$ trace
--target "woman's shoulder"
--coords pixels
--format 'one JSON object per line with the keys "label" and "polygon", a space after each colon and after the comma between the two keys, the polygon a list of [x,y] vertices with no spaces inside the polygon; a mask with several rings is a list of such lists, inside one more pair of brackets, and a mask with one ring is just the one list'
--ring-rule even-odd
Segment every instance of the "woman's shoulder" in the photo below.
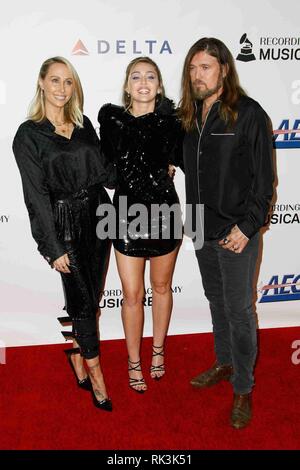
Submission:
{"label": "woman's shoulder", "polygon": [[165,97],[161,99],[161,101],[157,103],[155,110],[155,114],[162,120],[167,123],[172,123],[170,124],[179,123],[180,121],[178,115],[178,111],[175,106],[174,102],[170,99],[166,97]]}
{"label": "woman's shoulder", "polygon": [[89,129],[89,128],[93,128],[94,130],[94,127],[90,119],[87,115],[83,114],[83,127]]}
{"label": "woman's shoulder", "polygon": [[111,103],[105,103],[100,109],[98,115],[98,122],[102,121],[106,119],[115,118],[120,118],[120,117],[125,115],[125,110],[123,106],[116,105]]}
{"label": "woman's shoulder", "polygon": [[38,145],[39,145],[38,123],[29,119],[20,124],[13,139],[12,146],[13,150],[15,154],[16,158],[18,158],[19,154],[23,156],[25,151],[29,149],[32,156],[37,154]]}
{"label": "woman's shoulder", "polygon": [[37,124],[36,122],[29,119],[27,119],[27,120],[21,123],[18,128],[14,137],[14,143],[19,142],[21,143],[27,141],[33,140],[37,130]]}
{"label": "woman's shoulder", "polygon": [[160,122],[162,126],[172,129],[180,130],[181,126],[181,122],[179,117],[178,112],[173,101],[168,98],[164,97],[156,106],[155,111],[156,116],[158,117]]}
{"label": "woman's shoulder", "polygon": [[37,123],[31,120],[32,119],[28,119],[26,120],[20,124],[17,130],[17,134],[22,134],[25,132],[29,132],[27,131],[36,129]]}
{"label": "woman's shoulder", "polygon": [[156,104],[155,109],[155,113],[161,116],[166,117],[170,117],[176,116],[176,110],[174,102],[170,99],[166,97],[162,97]]}

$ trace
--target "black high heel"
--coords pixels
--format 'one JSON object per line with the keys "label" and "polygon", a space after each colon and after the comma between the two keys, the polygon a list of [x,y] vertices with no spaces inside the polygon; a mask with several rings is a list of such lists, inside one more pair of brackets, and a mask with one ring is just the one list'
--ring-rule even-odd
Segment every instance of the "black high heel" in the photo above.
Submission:
{"label": "black high heel", "polygon": [[[140,394],[142,394],[148,389],[139,389],[135,388],[136,386],[145,385],[146,385],[145,381],[143,377],[141,379],[137,379],[129,377],[129,386],[135,391]],[[128,358],[128,372],[132,371],[136,371],[141,372],[141,361],[134,362],[132,361]]]}
{"label": "black high heel", "polygon": [[[111,412],[112,410],[112,403],[110,399],[111,398],[108,398],[98,399],[93,388],[91,379],[90,378],[91,384],[91,391],[93,403],[95,407],[102,409],[102,410]],[[100,367],[100,363],[98,361],[95,365],[91,366],[89,366],[90,370],[95,368]],[[103,396],[103,395],[99,390],[99,394]]]}
{"label": "black high heel", "polygon": [[113,408],[112,407],[112,403],[110,399],[108,398],[106,398],[102,400],[98,400],[92,387],[91,390],[91,391],[93,402],[95,406],[96,407],[101,409],[105,411],[111,412]]}
{"label": "black high heel", "polygon": [[[163,372],[164,374],[163,374],[160,376],[155,375],[155,377],[150,376],[153,378],[153,379],[158,381],[159,380],[164,376],[165,373],[165,367],[163,362],[162,364],[157,366],[151,365],[150,369],[150,373]],[[164,357],[164,345],[160,346],[154,346],[153,344],[152,351],[152,358],[158,356]]]}
{"label": "black high heel", "polygon": [[87,391],[91,391],[92,389],[92,385],[90,379],[90,378],[87,374],[87,377],[81,380],[79,380],[77,376],[76,371],[72,362],[71,357],[74,354],[80,354],[80,349],[78,348],[71,348],[63,351],[67,354],[67,357],[68,361],[76,379],[77,385],[82,389]]}

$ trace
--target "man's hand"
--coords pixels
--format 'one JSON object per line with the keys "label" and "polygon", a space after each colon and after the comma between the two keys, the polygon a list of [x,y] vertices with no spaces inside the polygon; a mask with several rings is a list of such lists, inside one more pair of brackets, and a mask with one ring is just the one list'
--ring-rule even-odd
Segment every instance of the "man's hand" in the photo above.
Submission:
{"label": "man's hand", "polygon": [[240,253],[243,251],[249,240],[240,230],[236,224],[232,229],[230,233],[222,240],[218,243],[225,249],[227,249],[235,252],[236,253]]}
{"label": "man's hand", "polygon": [[58,258],[53,262],[52,266],[58,271],[64,273],[69,273],[71,272],[68,267],[70,264],[70,262],[67,254],[64,254],[64,255]]}

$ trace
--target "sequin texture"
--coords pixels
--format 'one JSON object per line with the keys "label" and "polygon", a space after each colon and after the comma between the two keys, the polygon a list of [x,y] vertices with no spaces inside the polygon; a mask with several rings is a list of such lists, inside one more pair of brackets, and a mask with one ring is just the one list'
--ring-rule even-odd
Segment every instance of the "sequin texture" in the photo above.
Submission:
{"label": "sequin texture", "polygon": [[[106,159],[113,161],[117,171],[117,185],[113,201],[117,215],[117,234],[123,233],[122,237],[118,235],[113,241],[115,248],[122,253],[131,256],[159,256],[173,251],[180,242],[182,237],[174,238],[174,223],[182,223],[171,213],[169,217],[151,214],[151,208],[155,205],[167,204],[169,207],[180,202],[172,179],[168,173],[169,164],[178,165],[181,160],[181,154],[183,134],[180,122],[176,115],[173,103],[168,98],[163,98],[153,112],[136,117],[122,107],[110,104],[104,105],[99,112],[100,133],[102,148]],[[126,218],[122,217],[119,201],[121,196],[126,196],[128,208],[133,204],[140,203],[147,207],[149,215],[147,224],[139,228],[138,233],[131,230],[130,225],[135,218],[128,213]],[[170,233],[169,238],[164,238],[169,229]]]}

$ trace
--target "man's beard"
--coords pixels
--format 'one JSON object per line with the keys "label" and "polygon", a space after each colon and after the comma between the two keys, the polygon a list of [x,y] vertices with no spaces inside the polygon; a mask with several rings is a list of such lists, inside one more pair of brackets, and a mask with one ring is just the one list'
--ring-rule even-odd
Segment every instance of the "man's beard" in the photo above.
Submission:
{"label": "man's beard", "polygon": [[197,86],[193,85],[192,84],[193,97],[194,99],[199,100],[204,100],[209,97],[217,93],[223,85],[223,81],[222,74],[220,73],[217,84],[214,88],[208,89],[204,89],[200,90]]}

